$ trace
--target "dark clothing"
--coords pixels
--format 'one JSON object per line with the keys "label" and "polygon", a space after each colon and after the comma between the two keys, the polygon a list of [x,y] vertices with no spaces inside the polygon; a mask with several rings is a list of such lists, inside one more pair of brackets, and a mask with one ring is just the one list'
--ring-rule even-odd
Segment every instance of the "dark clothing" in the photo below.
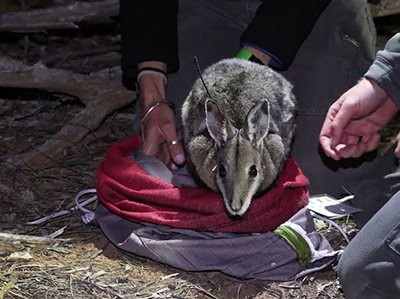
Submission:
{"label": "dark clothing", "polygon": [[339,261],[338,272],[340,281],[347,299],[379,299],[400,298],[400,193],[397,193],[363,228],[344,251]]}
{"label": "dark clothing", "polygon": [[[400,298],[400,192],[394,195],[387,204],[374,215],[372,219],[368,222],[345,250],[340,260],[338,270],[340,280],[347,299]],[[365,76],[374,80],[388,93],[396,104],[400,108],[400,32],[388,41],[383,51],[379,51],[375,60],[367,72]],[[384,199],[387,195],[382,193],[374,195]],[[388,181],[392,184],[398,182]]]}
{"label": "dark clothing", "polygon": [[365,77],[373,79],[381,86],[396,104],[400,109],[400,33],[398,33],[390,39],[385,46],[384,50],[378,52],[376,58],[374,62],[368,71],[365,75]]}
{"label": "dark clothing", "polygon": [[123,83],[126,88],[134,90],[137,72],[137,63],[150,60],[166,62],[169,74],[175,72],[179,69],[178,50],[178,37],[177,26],[178,0],[147,0],[143,1],[127,0],[120,0],[121,36],[122,40],[121,47],[121,62],[123,73]]}
{"label": "dark clothing", "polygon": [[[122,45],[121,50],[122,58],[123,80],[124,86],[130,89],[134,89],[138,63],[151,60],[166,62],[168,73],[174,73],[179,69],[177,16],[178,12],[178,0],[150,0],[142,1],[120,0],[120,13],[122,25]],[[269,53],[273,58],[272,66],[278,69],[285,69],[289,67],[301,45],[311,31],[318,18],[331,0],[269,0],[261,3],[252,22],[247,27],[238,43],[238,50],[241,45],[249,45]]]}

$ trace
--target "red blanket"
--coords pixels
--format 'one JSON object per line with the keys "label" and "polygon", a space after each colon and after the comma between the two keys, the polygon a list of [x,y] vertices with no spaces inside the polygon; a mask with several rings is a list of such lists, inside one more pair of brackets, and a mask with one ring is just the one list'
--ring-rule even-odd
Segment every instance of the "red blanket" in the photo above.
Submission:
{"label": "red blanket", "polygon": [[287,161],[283,171],[272,190],[260,198],[254,199],[248,211],[242,219],[231,219],[225,210],[221,196],[214,191],[197,188],[179,188],[147,174],[129,158],[133,150],[140,147],[140,137],[136,136],[110,146],[105,159],[100,166],[97,173],[97,192],[100,202],[112,212],[130,221],[147,222],[164,225],[171,227],[222,232],[264,232],[271,231],[294,215],[297,211],[306,205],[308,201],[308,181],[292,158]]}

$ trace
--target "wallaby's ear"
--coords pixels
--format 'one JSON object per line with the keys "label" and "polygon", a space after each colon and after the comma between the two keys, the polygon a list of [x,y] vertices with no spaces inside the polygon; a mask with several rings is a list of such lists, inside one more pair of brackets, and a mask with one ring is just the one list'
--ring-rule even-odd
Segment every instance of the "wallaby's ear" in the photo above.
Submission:
{"label": "wallaby's ear", "polygon": [[270,122],[270,111],[269,102],[266,100],[262,100],[253,107],[249,112],[247,116],[247,122],[245,127],[245,131],[251,142],[259,146],[263,139],[268,134]]}
{"label": "wallaby's ear", "polygon": [[212,137],[219,147],[223,146],[226,142],[232,131],[232,127],[228,119],[221,112],[218,107],[216,103],[211,100],[207,100],[205,104],[206,125],[208,129],[210,136]]}

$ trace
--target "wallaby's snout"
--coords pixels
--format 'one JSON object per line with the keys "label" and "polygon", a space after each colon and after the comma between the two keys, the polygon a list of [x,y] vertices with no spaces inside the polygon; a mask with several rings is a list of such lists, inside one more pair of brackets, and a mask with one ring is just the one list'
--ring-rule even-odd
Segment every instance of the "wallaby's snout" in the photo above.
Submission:
{"label": "wallaby's snout", "polygon": [[256,146],[247,138],[245,133],[238,130],[234,136],[225,141],[224,145],[219,149],[218,164],[218,171],[215,175],[217,186],[222,194],[226,209],[229,215],[242,217],[247,211],[250,206],[253,196],[263,185],[263,176],[261,170],[261,158],[260,153]]}

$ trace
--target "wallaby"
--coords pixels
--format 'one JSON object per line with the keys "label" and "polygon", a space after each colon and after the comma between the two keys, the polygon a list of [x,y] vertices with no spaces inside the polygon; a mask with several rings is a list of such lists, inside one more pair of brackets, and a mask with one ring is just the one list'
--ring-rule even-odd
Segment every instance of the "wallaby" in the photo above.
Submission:
{"label": "wallaby", "polygon": [[292,85],[280,74],[268,67],[245,60],[233,58],[222,60],[207,68],[202,75],[194,84],[182,107],[182,117],[184,142],[190,168],[195,175],[210,188],[221,193],[227,212],[232,216],[243,216],[248,209],[253,198],[269,189],[279,174],[290,152],[293,137],[295,133],[295,112],[297,104],[292,91]]}

